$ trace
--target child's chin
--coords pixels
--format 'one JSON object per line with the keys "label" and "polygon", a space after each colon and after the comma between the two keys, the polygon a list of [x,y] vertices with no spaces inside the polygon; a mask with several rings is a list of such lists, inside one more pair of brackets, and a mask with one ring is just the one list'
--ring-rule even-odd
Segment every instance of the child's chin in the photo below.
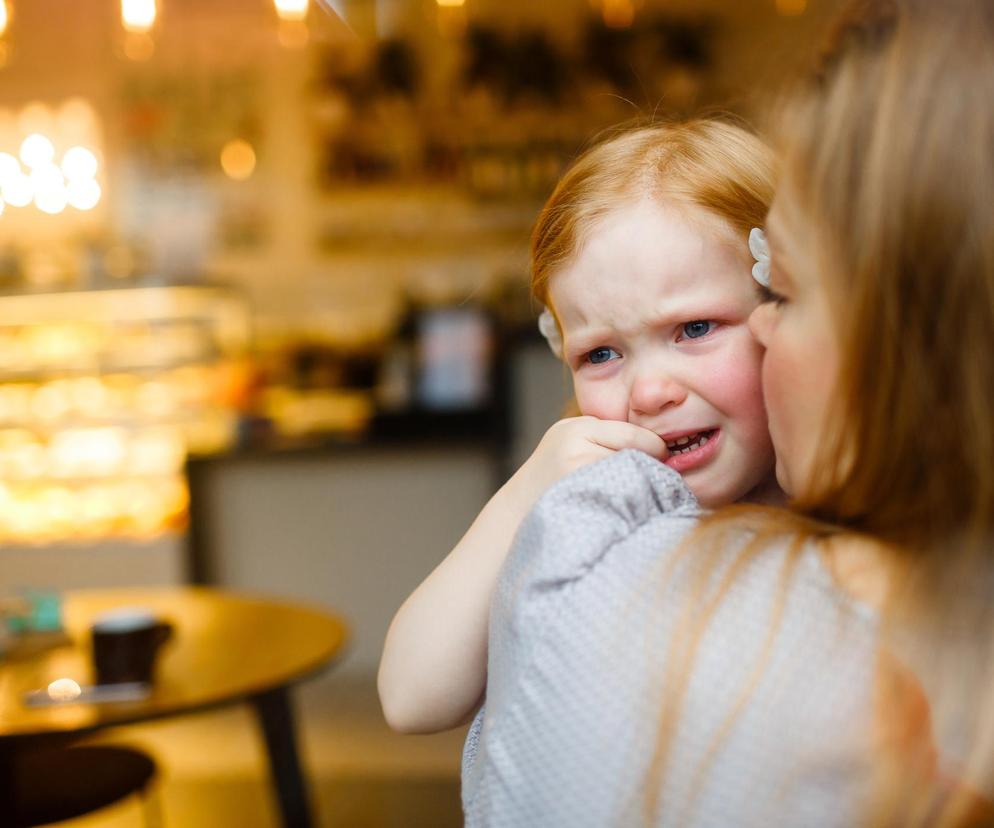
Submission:
{"label": "child's chin", "polygon": [[736,503],[780,506],[786,503],[787,497],[772,470],[757,483],[750,481],[735,488],[709,486],[705,483],[697,484],[688,481],[688,485],[702,507],[709,509],[715,509]]}
{"label": "child's chin", "polygon": [[714,509],[735,502],[735,498],[731,497],[727,492],[716,490],[715,486],[710,486],[706,483],[695,484],[687,480],[688,487],[695,496],[699,504],[703,507],[709,509]]}
{"label": "child's chin", "polygon": [[707,509],[716,509],[730,504],[736,502],[727,498],[719,497],[697,497],[698,502],[701,507]]}

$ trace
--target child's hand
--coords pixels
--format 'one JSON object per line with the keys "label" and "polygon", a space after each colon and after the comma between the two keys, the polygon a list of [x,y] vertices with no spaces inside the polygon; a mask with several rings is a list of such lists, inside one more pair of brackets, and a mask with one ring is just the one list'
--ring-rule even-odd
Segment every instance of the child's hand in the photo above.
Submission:
{"label": "child's hand", "polygon": [[517,496],[532,504],[551,485],[574,470],[627,448],[636,449],[663,461],[669,454],[664,441],[652,431],[626,422],[603,420],[588,415],[560,420],[550,427],[533,453],[509,482],[515,488]]}
{"label": "child's hand", "polygon": [[400,608],[388,632],[378,678],[379,695],[389,725],[404,732],[435,732],[467,722],[479,705],[486,687],[489,608],[498,573],[521,521],[548,487],[573,470],[626,448],[637,449],[661,459],[669,456],[664,442],[653,432],[631,424],[582,416],[554,423],[526,463],[491,499],[458,544]]}

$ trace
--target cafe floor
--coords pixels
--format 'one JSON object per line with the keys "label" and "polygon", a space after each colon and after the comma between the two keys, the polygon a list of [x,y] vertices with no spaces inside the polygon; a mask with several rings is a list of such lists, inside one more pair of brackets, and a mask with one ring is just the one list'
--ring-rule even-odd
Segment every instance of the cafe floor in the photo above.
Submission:
{"label": "cafe floor", "polygon": [[[458,775],[464,730],[432,736],[400,736],[390,731],[382,720],[372,681],[328,679],[298,688],[296,696],[301,755],[308,772],[317,825],[329,828],[443,828],[462,825]],[[155,757],[161,771],[152,802],[162,813],[162,828],[275,828],[279,825],[274,795],[269,785],[262,741],[251,711],[242,706],[110,731],[99,739],[139,747]],[[134,798],[96,814],[60,825],[75,828],[136,828],[143,825],[141,805]]]}

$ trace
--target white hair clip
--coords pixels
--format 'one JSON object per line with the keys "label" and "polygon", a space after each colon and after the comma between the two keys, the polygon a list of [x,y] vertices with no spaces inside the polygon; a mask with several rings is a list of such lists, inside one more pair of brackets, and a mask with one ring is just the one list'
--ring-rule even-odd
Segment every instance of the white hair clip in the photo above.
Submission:
{"label": "white hair clip", "polygon": [[538,327],[540,332],[546,340],[550,348],[557,358],[562,358],[563,354],[563,341],[557,323],[549,308],[544,308],[538,319]]}
{"label": "white hair clip", "polygon": [[758,228],[753,228],[750,232],[748,240],[749,248],[755,260],[752,270],[753,277],[757,283],[768,288],[770,284],[770,255],[769,246],[764,231]]}

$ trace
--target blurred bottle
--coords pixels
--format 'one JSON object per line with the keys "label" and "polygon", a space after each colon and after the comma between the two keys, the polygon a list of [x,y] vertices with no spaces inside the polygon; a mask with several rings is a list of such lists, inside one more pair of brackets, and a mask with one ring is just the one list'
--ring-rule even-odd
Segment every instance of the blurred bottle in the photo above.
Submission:
{"label": "blurred bottle", "polygon": [[418,310],[412,298],[408,293],[405,297],[402,311],[394,334],[384,351],[375,392],[378,407],[384,412],[395,413],[410,409],[413,405],[414,387],[416,379],[415,359]]}

